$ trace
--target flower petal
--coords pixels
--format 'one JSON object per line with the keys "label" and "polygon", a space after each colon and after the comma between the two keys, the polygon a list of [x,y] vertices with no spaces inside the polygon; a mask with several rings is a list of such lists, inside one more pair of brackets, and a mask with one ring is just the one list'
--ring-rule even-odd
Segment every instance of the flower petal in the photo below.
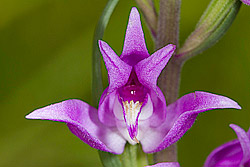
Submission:
{"label": "flower petal", "polygon": [[150,125],[153,127],[157,127],[165,121],[166,115],[166,101],[164,96],[159,87],[157,87],[156,92],[151,89],[150,96],[152,101],[153,107],[153,113],[151,117],[149,118],[150,120]]}
{"label": "flower petal", "polygon": [[222,145],[211,152],[209,156],[207,158],[205,162],[204,167],[239,167],[242,157],[242,150],[240,144],[238,140],[234,140]]}
{"label": "flower petal", "polygon": [[250,5],[250,0],[241,0],[244,4],[249,5]]}
{"label": "flower petal", "polygon": [[107,94],[112,92],[116,89],[126,84],[129,78],[132,68],[131,66],[127,64],[119,58],[109,45],[106,42],[99,40],[99,44],[100,50],[103,56],[104,61],[108,72],[109,80],[109,86]]}
{"label": "flower petal", "polygon": [[124,42],[123,51],[121,55],[121,59],[125,61],[127,63],[132,66],[136,64],[141,60],[148,57],[149,55],[145,42],[144,35],[141,25],[140,17],[139,13],[135,7],[133,7],[131,11],[127,27],[125,38]]}
{"label": "flower petal", "polygon": [[98,119],[97,110],[81,100],[74,99],[72,100],[68,100],[48,106],[34,111],[25,117],[28,119],[39,119],[56,121],[68,123],[67,124],[71,132],[74,134],[84,142],[94,148],[104,151],[110,152],[116,154],[120,154],[123,152],[126,141],[119,135],[117,129],[112,129],[107,127],[101,123]]}
{"label": "flower petal", "polygon": [[249,137],[250,140],[250,127],[247,133]]}
{"label": "flower petal", "polygon": [[195,93],[191,93],[186,95],[182,97],[174,103],[167,107],[167,113],[165,122],[161,126],[157,128],[153,128],[149,129],[147,133],[148,135],[146,140],[141,141],[143,148],[144,152],[149,153],[157,152],[162,150],[167,147],[176,142],[183,136],[188,129],[190,129],[199,113],[202,112],[214,109],[231,108],[240,109],[240,106],[234,101],[226,97],[205,92],[196,91]]}
{"label": "flower petal", "polygon": [[158,163],[154,165],[148,166],[145,167],[180,167],[179,163],[177,162],[164,162],[162,163]]}
{"label": "flower petal", "polygon": [[164,68],[171,57],[175,49],[175,45],[170,44],[157,51],[152,55],[136,64],[134,68],[138,78],[139,82],[146,87],[151,89],[151,91],[150,95],[152,99],[152,101],[154,105],[154,113],[151,119],[151,122],[152,126],[157,126],[162,123],[163,120],[165,120],[166,114],[166,101],[164,96],[160,89],[157,86],[157,80],[163,68]]}
{"label": "flower petal", "polygon": [[115,116],[113,112],[114,104],[115,104],[115,100],[117,95],[116,91],[114,91],[111,93],[107,93],[108,89],[109,88],[106,88],[103,93],[100,99],[99,104],[98,112],[99,120],[104,124],[108,126],[115,126]]}
{"label": "flower petal", "polygon": [[[130,135],[129,134],[127,126],[124,120],[118,120],[117,118],[116,123],[117,127],[120,133],[123,137],[129,144],[133,145],[137,144],[137,142],[131,139]],[[139,129],[137,137],[140,135],[140,131]]]}
{"label": "flower petal", "polygon": [[204,166],[207,167],[220,167],[218,166],[232,167],[245,166],[250,165],[249,161],[250,157],[250,143],[248,134],[241,128],[238,126],[230,123],[230,127],[234,130],[238,137],[238,139],[228,142],[220,146],[210,153],[210,154],[207,158]]}
{"label": "flower petal", "polygon": [[250,139],[247,133],[240,127],[236,125],[232,124],[230,124],[230,126],[235,132],[237,136],[241,146],[243,153],[243,159],[242,157],[241,165],[244,166],[247,162],[250,166]]}
{"label": "flower petal", "polygon": [[157,88],[157,80],[161,72],[168,62],[174,52],[174,51],[176,47],[175,45],[170,44],[160,49],[153,54],[149,57],[141,61],[137,64],[135,66],[135,71],[137,75],[139,82],[145,86],[154,90],[155,92]]}

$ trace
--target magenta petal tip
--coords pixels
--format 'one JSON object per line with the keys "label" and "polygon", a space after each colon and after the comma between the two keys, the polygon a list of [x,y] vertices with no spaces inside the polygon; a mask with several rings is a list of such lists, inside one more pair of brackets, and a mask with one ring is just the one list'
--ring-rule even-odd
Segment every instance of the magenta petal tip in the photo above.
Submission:
{"label": "magenta petal tip", "polygon": [[228,125],[234,130],[238,138],[229,142],[226,143],[220,146],[210,153],[206,160],[204,167],[211,167],[226,166],[235,167],[242,166],[246,167],[250,166],[250,138],[245,130],[243,130],[240,126],[233,124]]}
{"label": "magenta petal tip", "polygon": [[250,6],[250,0],[241,0],[242,2],[243,3],[249,6]]}

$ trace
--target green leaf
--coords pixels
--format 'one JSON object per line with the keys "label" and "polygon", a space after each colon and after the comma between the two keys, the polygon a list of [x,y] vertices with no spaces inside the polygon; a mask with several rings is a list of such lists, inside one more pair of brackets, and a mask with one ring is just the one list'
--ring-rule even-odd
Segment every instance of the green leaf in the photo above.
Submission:
{"label": "green leaf", "polygon": [[105,7],[97,25],[94,36],[93,45],[92,64],[93,62],[92,71],[92,104],[96,107],[98,106],[98,102],[101,95],[103,91],[102,73],[101,70],[101,55],[99,49],[98,42],[103,36],[111,15],[113,12],[119,0],[109,0]]}
{"label": "green leaf", "polygon": [[[98,41],[99,40],[103,37],[104,33],[105,30],[112,14],[119,0],[109,0],[104,9],[101,17],[100,18],[95,31],[93,43],[93,47],[92,64],[93,62],[92,71],[92,104],[96,107],[98,106],[98,102],[101,95],[103,91],[102,72],[101,69],[101,55],[99,50]],[[101,160],[104,167],[117,167],[121,166],[121,163],[118,156],[113,154],[100,151],[99,150],[99,155]]]}

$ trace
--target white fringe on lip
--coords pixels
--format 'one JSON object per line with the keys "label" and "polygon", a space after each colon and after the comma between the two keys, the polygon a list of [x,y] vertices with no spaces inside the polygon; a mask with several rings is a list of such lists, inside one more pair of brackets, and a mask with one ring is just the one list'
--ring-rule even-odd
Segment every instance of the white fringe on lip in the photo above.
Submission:
{"label": "white fringe on lip", "polygon": [[[146,126],[144,120],[146,121],[148,119],[152,116],[153,112],[153,106],[152,101],[150,96],[148,94],[148,98],[145,104],[143,106],[143,103],[138,101],[135,102],[131,100],[130,102],[126,101],[121,104],[118,99],[118,97],[116,97],[113,108],[113,112],[116,118],[116,121],[117,127],[123,137],[132,145],[137,144],[144,135],[144,130],[140,129],[142,128],[146,128],[143,126]],[[124,119],[125,116],[128,126],[135,126],[136,120],[141,109],[141,112],[138,119],[138,130],[137,134],[136,139],[132,140],[129,134],[126,123]]]}
{"label": "white fringe on lip", "polygon": [[[142,104],[143,104],[142,102],[140,107],[142,111],[141,112],[139,116],[139,120],[145,120],[149,118],[153,113],[153,105],[150,97],[149,95],[146,103],[143,107]],[[128,106],[128,109],[130,106],[131,100],[129,104],[128,101],[123,102],[123,105],[121,105],[120,101],[119,103],[118,97],[116,97],[113,108],[113,112],[115,116],[118,120],[124,120],[123,109],[125,110],[125,114],[126,114],[126,110],[125,109],[124,104]],[[136,105],[138,102],[139,104],[138,100],[135,104],[132,100],[132,107]],[[136,115],[135,115],[136,117],[134,118],[136,121],[137,114],[139,113],[140,109],[136,109],[138,110]]]}
{"label": "white fringe on lip", "polygon": [[128,125],[131,126],[135,126],[137,117],[140,111],[142,105],[142,101],[141,103],[138,101],[137,100],[135,104],[133,100],[132,99],[129,103],[128,101],[122,102],[123,103],[123,107],[125,112],[125,117]]}

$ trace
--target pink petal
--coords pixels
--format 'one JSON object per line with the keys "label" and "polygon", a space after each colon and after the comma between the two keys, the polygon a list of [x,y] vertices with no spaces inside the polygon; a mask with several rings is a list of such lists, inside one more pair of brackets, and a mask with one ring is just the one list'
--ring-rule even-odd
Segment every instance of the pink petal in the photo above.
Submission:
{"label": "pink petal", "polygon": [[145,42],[144,35],[141,25],[140,17],[139,13],[135,7],[133,7],[131,11],[127,27],[125,38],[124,42],[123,51],[121,55],[121,59],[125,61],[127,63],[132,66],[136,64],[141,60],[149,56]]}
{"label": "pink petal", "polygon": [[232,124],[230,124],[230,126],[235,132],[237,136],[241,146],[243,153],[243,159],[242,157],[241,165],[244,166],[247,162],[250,166],[250,139],[247,133],[240,127],[236,125]]}
{"label": "pink petal", "polygon": [[115,116],[113,111],[116,95],[116,91],[112,91],[114,92],[107,94],[108,88],[106,88],[103,93],[100,100],[99,104],[98,111],[99,120],[104,124],[108,126],[115,126]]}
{"label": "pink petal", "polygon": [[92,147],[103,151],[110,152],[116,154],[120,154],[123,152],[126,141],[120,136],[116,128],[109,128],[103,124],[98,120],[97,110],[81,100],[74,99],[72,100],[68,100],[48,106],[34,111],[25,117],[28,119],[36,119],[49,120],[62,122],[66,122],[71,132],[74,134],[84,142]]}
{"label": "pink petal", "polygon": [[249,5],[250,5],[250,0],[241,0],[244,4]]}
{"label": "pink petal", "polygon": [[147,141],[141,141],[143,148],[144,152],[149,153],[157,152],[162,150],[167,147],[176,142],[185,134],[188,129],[190,129],[199,113],[202,112],[214,109],[231,108],[240,109],[240,106],[234,101],[226,97],[205,92],[196,91],[198,92],[188,94],[182,97],[172,104],[167,107],[167,113],[165,122],[161,126],[157,128],[153,128],[148,132],[149,136],[147,136]]}
{"label": "pink petal", "polygon": [[174,52],[175,48],[176,48],[175,45],[170,44],[157,51],[149,57],[141,61],[137,64],[135,66],[135,71],[137,75],[139,82],[145,86],[154,90],[155,92],[157,88],[157,80],[161,72],[168,62]]}
{"label": "pink petal", "polygon": [[141,61],[137,64],[134,66],[139,82],[146,87],[151,89],[152,90],[150,94],[154,105],[154,113],[151,119],[151,122],[152,126],[157,126],[162,123],[161,120],[165,120],[166,112],[166,103],[165,98],[161,91],[157,86],[157,80],[163,68],[164,68],[171,57],[175,49],[175,45],[170,44],[159,50],[149,57]]}
{"label": "pink petal", "polygon": [[157,127],[165,121],[166,115],[166,101],[164,96],[159,87],[156,87],[156,92],[151,89],[150,96],[152,101],[153,107],[153,113],[151,117],[149,118],[150,120],[150,125],[153,127]]}
{"label": "pink petal", "polygon": [[[108,44],[102,41],[99,41],[99,45],[101,53],[102,53],[105,64],[108,71],[109,81],[109,85],[107,94],[112,92],[116,89],[126,84],[129,78],[132,68],[132,67],[121,60],[112,49]],[[96,82],[98,82],[97,80]]]}
{"label": "pink petal", "polygon": [[242,150],[240,146],[240,144],[238,140],[234,140],[222,145],[211,152],[209,156],[207,158],[205,162],[204,167],[221,167],[219,166],[226,167],[239,167],[242,157]]}
{"label": "pink petal", "polygon": [[162,163],[158,163],[154,165],[148,166],[145,167],[180,167],[179,163],[177,162],[164,162]]}
{"label": "pink petal", "polygon": [[218,167],[222,166],[229,167],[234,167],[245,166],[250,165],[249,161],[250,157],[249,155],[250,151],[250,143],[248,134],[241,128],[237,125],[231,124],[230,126],[236,133],[238,137],[238,139],[228,142],[220,146],[211,152],[209,156],[207,158],[204,167]]}

